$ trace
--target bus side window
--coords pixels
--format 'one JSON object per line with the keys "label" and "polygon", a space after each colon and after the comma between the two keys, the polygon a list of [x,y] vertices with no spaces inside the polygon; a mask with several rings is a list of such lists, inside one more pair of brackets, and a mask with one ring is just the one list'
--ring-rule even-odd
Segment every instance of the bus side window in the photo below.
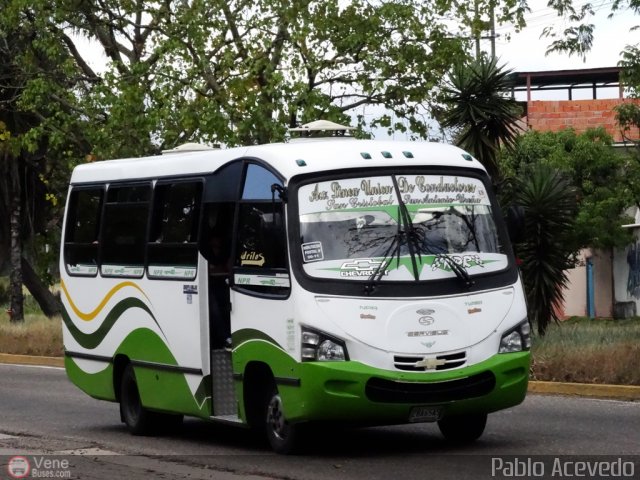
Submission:
{"label": "bus side window", "polygon": [[72,191],[69,203],[65,237],[64,252],[65,263],[70,275],[97,275],[98,263],[98,244],[100,220],[104,189],[96,188],[76,190]]}
{"label": "bus side window", "polygon": [[103,231],[101,235],[102,246],[101,255],[101,274],[107,276],[142,277],[144,272],[144,263],[148,217],[150,204],[151,186],[145,183],[136,185],[124,186],[113,186],[108,189],[103,222]]}
{"label": "bus side window", "polygon": [[148,247],[148,274],[149,278],[186,279],[192,280],[196,277],[197,257],[198,230],[202,192],[202,182],[181,182],[156,185],[151,229]]}
{"label": "bus side window", "polygon": [[241,200],[239,205],[234,263],[236,278],[242,280],[235,286],[261,293],[279,295],[288,294],[288,280],[285,286],[275,277],[287,274],[287,250],[284,223],[284,206],[277,193],[273,196],[271,189],[273,184],[282,186],[282,182],[271,172],[258,165],[249,163]]}

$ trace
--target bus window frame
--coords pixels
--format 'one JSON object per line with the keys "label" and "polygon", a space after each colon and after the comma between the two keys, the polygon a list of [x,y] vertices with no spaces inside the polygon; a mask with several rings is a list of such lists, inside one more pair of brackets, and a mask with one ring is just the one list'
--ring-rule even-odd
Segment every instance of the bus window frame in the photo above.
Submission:
{"label": "bus window frame", "polygon": [[[149,280],[172,281],[193,281],[197,279],[199,270],[198,268],[201,242],[203,214],[204,210],[205,182],[205,177],[201,175],[193,177],[163,177],[156,180],[153,185],[151,200],[151,207],[149,211],[146,238],[145,253],[144,276]],[[150,275],[149,270],[149,246],[154,244],[151,237],[156,211],[156,200],[157,194],[156,189],[165,185],[175,185],[182,183],[199,183],[201,188],[198,209],[198,218],[193,220],[196,222],[197,238],[195,242],[188,242],[187,244],[196,251],[195,273],[193,277],[166,277]]]}
{"label": "bus window frame", "polygon": [[[64,241],[62,246],[63,254],[63,261],[66,273],[71,277],[86,278],[95,278],[100,275],[100,266],[101,244],[100,242],[102,233],[102,220],[104,212],[104,206],[106,198],[107,183],[93,183],[89,184],[71,185],[67,194],[68,202],[65,213],[64,236]],[[67,240],[70,227],[70,208],[78,206],[72,204],[72,195],[76,192],[84,190],[101,190],[102,195],[98,209],[98,232],[96,240],[97,241],[96,266],[96,272],[91,274],[80,274],[69,272],[69,263],[67,260],[67,244],[72,243]],[[75,211],[73,220],[75,220]]]}
{"label": "bus window frame", "polygon": [[285,177],[269,164],[256,157],[243,157],[243,168],[235,201],[231,256],[233,263],[229,277],[230,289],[242,294],[263,299],[280,300],[286,300],[291,296],[292,286],[292,273],[289,249],[288,217],[288,203],[281,199],[276,195],[275,200],[282,205],[282,219],[284,232],[285,263],[284,267],[265,269],[265,273],[281,273],[286,272],[289,278],[289,286],[284,293],[273,293],[257,291],[239,284],[235,283],[235,275],[244,273],[249,274],[257,272],[254,267],[244,267],[235,265],[237,255],[240,214],[240,208],[242,204],[255,203],[271,204],[273,200],[242,199],[249,166],[256,165],[268,171],[279,180],[281,185],[286,187]]}
{"label": "bus window frame", "polygon": [[[135,179],[133,182],[128,180],[115,182],[105,182],[106,190],[103,205],[99,242],[99,252],[98,259],[99,273],[102,278],[124,278],[141,279],[146,276],[147,248],[147,240],[149,236],[151,219],[150,215],[153,205],[153,198],[156,179],[147,178],[149,179]],[[149,207],[147,213],[144,240],[144,244],[143,261],[141,266],[142,270],[141,275],[112,275],[103,273],[104,233],[104,222],[105,214],[108,202],[107,197],[111,188],[119,188],[134,187],[136,186],[149,186],[150,190],[148,203]]]}

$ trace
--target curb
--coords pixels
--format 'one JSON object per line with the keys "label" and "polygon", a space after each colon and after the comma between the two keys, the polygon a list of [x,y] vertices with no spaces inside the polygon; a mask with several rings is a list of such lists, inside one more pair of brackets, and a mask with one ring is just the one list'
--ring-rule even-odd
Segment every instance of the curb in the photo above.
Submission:
{"label": "curb", "polygon": [[[596,384],[571,383],[540,381],[529,381],[528,388],[528,393],[559,395],[577,396],[614,399],[636,401],[640,401],[640,386]],[[21,355],[16,355],[0,353],[0,363],[22,365],[31,365],[57,367],[64,367],[64,358],[60,357],[52,357]]]}
{"label": "curb", "polygon": [[8,364],[25,365],[47,366],[52,367],[64,367],[64,357],[55,357],[37,356],[8,354],[0,353],[0,363]]}
{"label": "curb", "polygon": [[538,381],[530,381],[528,387],[528,392],[532,393],[590,397],[597,398],[602,398],[637,401],[640,401],[640,386],[624,385],[596,384],[566,383],[560,382]]}

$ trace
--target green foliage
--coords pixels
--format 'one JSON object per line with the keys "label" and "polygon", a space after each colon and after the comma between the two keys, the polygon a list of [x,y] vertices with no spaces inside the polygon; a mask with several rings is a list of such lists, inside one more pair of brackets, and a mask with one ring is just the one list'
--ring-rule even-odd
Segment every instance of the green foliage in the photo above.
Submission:
{"label": "green foliage", "polygon": [[[640,126],[640,105],[636,102],[625,102],[615,107],[616,113],[616,118],[625,141],[635,148],[632,154],[636,163],[640,163],[640,138],[634,138]],[[626,86],[631,99],[640,99],[640,49],[638,46],[628,45],[622,55],[622,59],[618,64],[622,67],[621,80]]]}
{"label": "green foliage", "polygon": [[442,127],[458,129],[456,143],[462,148],[472,153],[485,166],[492,177],[499,178],[498,160],[501,145],[509,149],[514,147],[518,132],[517,123],[522,115],[522,111],[513,98],[507,96],[512,83],[510,75],[511,71],[499,66],[497,58],[487,59],[483,57],[468,63],[455,65],[449,77],[449,81],[443,90],[444,102],[447,108],[439,118]]}
{"label": "green foliage", "polygon": [[563,301],[562,292],[568,281],[566,270],[572,266],[570,260],[575,251],[569,237],[575,222],[576,206],[575,193],[569,180],[556,170],[549,166],[537,163],[530,170],[528,175],[517,179],[514,202],[525,209],[524,241],[516,246],[517,253],[522,262],[521,269],[526,292],[530,320],[535,324],[540,335],[544,335],[551,320],[557,320],[556,311]]}
{"label": "green foliage", "polygon": [[[582,247],[605,248],[620,247],[629,243],[631,239],[629,231],[620,226],[632,222],[630,218],[624,216],[624,211],[634,203],[633,190],[640,179],[640,169],[630,164],[611,147],[612,139],[601,127],[579,135],[570,129],[557,132],[530,131],[518,138],[516,149],[504,153],[501,165],[506,179],[510,182],[515,178],[524,178],[530,176],[532,171],[542,164],[557,170],[567,178],[575,192],[578,208],[571,233],[566,240],[571,249],[577,252]],[[504,192],[506,204],[511,201],[507,196],[515,190],[507,186]]]}
{"label": "green foliage", "polygon": [[626,246],[631,240],[631,233],[620,225],[632,221],[623,214],[633,202],[633,187],[640,180],[640,168],[630,168],[629,162],[611,147],[612,138],[600,127],[579,135],[570,129],[558,132],[530,131],[518,138],[515,148],[504,153],[501,164],[504,180],[501,191],[502,203],[526,207],[526,220],[523,241],[515,246],[517,255],[522,259],[522,270],[531,318],[536,324],[540,335],[544,334],[562,300],[562,290],[567,283],[566,269],[573,267],[576,255],[582,247],[609,248]]}

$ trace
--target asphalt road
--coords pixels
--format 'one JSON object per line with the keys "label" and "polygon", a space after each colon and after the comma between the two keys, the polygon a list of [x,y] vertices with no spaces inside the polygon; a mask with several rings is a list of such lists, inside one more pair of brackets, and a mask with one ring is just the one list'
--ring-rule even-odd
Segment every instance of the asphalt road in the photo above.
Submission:
{"label": "asphalt road", "polygon": [[[9,478],[5,466],[13,455],[23,455],[44,473],[41,454],[58,462],[50,472],[59,477],[102,479],[174,478],[337,479],[400,479],[533,478],[543,469],[545,478],[569,477],[576,461],[608,463],[634,468],[633,478],[640,478],[640,403],[553,396],[531,395],[518,407],[491,415],[484,436],[472,445],[463,447],[446,444],[434,423],[362,429],[330,429],[316,435],[307,454],[287,457],[273,454],[262,440],[243,429],[188,419],[180,430],[162,437],[134,437],[119,423],[118,405],[91,399],[71,384],[62,369],[5,365],[0,364],[0,479]],[[557,475],[558,462],[562,462],[562,475]]]}

